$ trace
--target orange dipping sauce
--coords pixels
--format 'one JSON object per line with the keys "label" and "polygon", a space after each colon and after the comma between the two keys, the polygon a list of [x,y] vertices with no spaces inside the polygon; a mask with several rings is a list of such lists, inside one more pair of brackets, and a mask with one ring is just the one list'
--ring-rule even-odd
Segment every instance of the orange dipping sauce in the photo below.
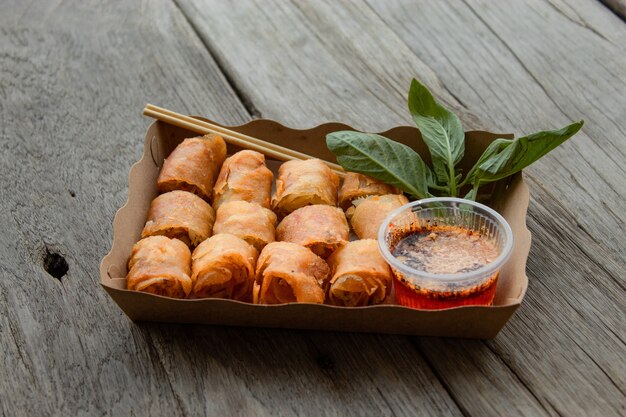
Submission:
{"label": "orange dipping sauce", "polygon": [[420,309],[442,309],[467,305],[492,305],[497,285],[498,273],[496,273],[484,284],[468,289],[457,291],[453,290],[447,291],[432,291],[427,289],[415,287],[394,271],[394,282],[397,300],[401,304],[410,307]]}
{"label": "orange dipping sauce", "polygon": [[[425,227],[416,227],[402,231],[394,237],[390,250],[397,260],[408,267],[431,274],[459,274],[474,271],[492,262],[498,257],[498,249],[493,241],[474,231],[455,226],[443,226],[433,225]],[[434,284],[420,286],[408,279],[401,273],[393,268],[396,297],[400,304],[419,309],[440,309],[468,305],[491,305],[494,299],[498,276],[498,272],[477,282],[467,283],[441,279]]]}

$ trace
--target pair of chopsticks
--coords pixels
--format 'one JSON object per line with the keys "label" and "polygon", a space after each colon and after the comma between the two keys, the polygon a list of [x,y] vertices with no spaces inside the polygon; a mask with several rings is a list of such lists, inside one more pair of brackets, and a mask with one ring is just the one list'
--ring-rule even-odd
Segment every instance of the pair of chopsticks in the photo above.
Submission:
{"label": "pair of chopsticks", "polygon": [[[297,160],[304,160],[313,158],[312,156],[287,148],[250,136],[207,122],[162,108],[148,103],[143,110],[143,114],[166,123],[186,129],[201,134],[208,134],[213,133],[222,136],[226,142],[246,149],[250,149],[264,154],[282,161]],[[346,173],[340,165],[327,161],[322,161],[334,171],[342,177]]]}

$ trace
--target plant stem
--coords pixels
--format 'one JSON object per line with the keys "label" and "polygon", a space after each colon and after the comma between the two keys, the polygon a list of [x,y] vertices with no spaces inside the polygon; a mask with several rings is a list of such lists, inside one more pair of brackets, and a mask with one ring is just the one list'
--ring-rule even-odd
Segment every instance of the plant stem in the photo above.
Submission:
{"label": "plant stem", "polygon": [[460,184],[458,184],[458,187],[459,189],[463,187],[467,183],[469,179],[469,175],[466,175],[466,176]]}
{"label": "plant stem", "polygon": [[478,181],[477,183],[474,184],[472,192],[474,198],[472,199],[475,201],[478,194],[478,189],[480,185]]}
{"label": "plant stem", "polygon": [[448,187],[434,184],[431,184],[427,187],[440,191],[449,191],[449,189]]}

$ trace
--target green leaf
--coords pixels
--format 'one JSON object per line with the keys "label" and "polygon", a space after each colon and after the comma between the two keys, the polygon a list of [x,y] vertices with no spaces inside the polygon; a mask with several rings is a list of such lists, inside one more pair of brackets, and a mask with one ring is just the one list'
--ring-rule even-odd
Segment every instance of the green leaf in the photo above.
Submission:
{"label": "green leaf", "polygon": [[433,161],[433,167],[439,181],[450,184],[452,194],[456,194],[455,166],[462,158],[464,154],[465,139],[462,125],[459,118],[436,101],[427,88],[413,78],[409,92],[408,101],[409,109],[425,143],[428,147]]}
{"label": "green leaf", "polygon": [[475,185],[496,181],[515,174],[536,161],[564,142],[580,130],[584,122],[580,121],[557,130],[539,132],[513,140],[499,139],[491,143],[468,174],[468,181]]}
{"label": "green leaf", "polygon": [[514,140],[499,138],[492,141],[475,164],[470,170],[467,174],[465,181],[463,181],[463,184],[467,182],[474,184],[477,173],[482,164],[505,149],[512,144]]}
{"label": "green leaf", "polygon": [[339,164],[346,170],[367,175],[394,186],[417,198],[424,198],[429,195],[428,190],[428,183],[434,181],[433,174],[416,152],[407,146],[379,135],[350,131],[340,131],[331,133],[326,136],[326,142],[328,147],[335,155]]}

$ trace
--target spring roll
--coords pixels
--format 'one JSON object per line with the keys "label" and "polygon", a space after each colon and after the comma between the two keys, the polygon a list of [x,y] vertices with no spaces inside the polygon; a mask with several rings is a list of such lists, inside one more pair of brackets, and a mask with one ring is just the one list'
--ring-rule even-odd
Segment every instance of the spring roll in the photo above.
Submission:
{"label": "spring roll", "polygon": [[288,242],[275,242],[267,245],[260,254],[257,264],[256,277],[255,299],[257,303],[268,304],[278,304],[296,302],[323,303],[328,282],[329,268],[325,261],[303,246]]}
{"label": "spring roll", "polygon": [[192,276],[193,286],[192,295],[196,298],[224,298],[250,302],[252,298],[252,291],[255,278],[255,269],[258,253],[256,249],[242,239],[230,234],[217,234],[203,242],[195,249],[192,255]]}
{"label": "spring roll", "polygon": [[276,192],[272,201],[272,208],[276,213],[281,218],[299,208],[307,205],[322,204],[336,206],[337,200],[337,191],[340,177],[319,159],[310,159],[308,160],[294,160],[283,163],[279,169],[276,184]]}
{"label": "spring roll", "polygon": [[200,197],[185,191],[173,191],[160,195],[152,201],[148,214],[147,221],[142,232],[142,239],[149,236],[162,235],[181,240],[192,249],[210,236],[215,219],[215,213],[212,207]]}
{"label": "spring roll", "polygon": [[378,230],[386,216],[394,210],[409,202],[405,196],[400,194],[389,194],[381,196],[374,196],[359,200],[353,201],[354,209],[350,208],[346,214],[351,215],[350,222],[354,231],[360,239],[377,239]]}
{"label": "spring roll", "polygon": [[277,219],[275,214],[270,210],[262,207],[255,203],[251,203],[244,201],[233,201],[222,204],[218,209],[216,215],[216,220],[213,229],[213,234],[226,233],[234,235],[244,240],[253,246],[260,252],[265,245],[275,240],[275,226]]}
{"label": "spring roll", "polygon": [[379,304],[385,300],[391,288],[391,270],[379,251],[377,240],[369,239],[365,239],[350,242],[332,254],[328,260],[331,271],[330,286],[328,296],[330,304],[341,306],[362,306]]}
{"label": "spring roll", "polygon": [[355,199],[376,195],[395,194],[401,194],[401,191],[394,187],[368,176],[358,173],[348,172],[345,176],[341,187],[339,191],[338,200],[339,207],[341,207],[344,211],[348,209]]}
{"label": "spring roll", "polygon": [[163,193],[174,190],[189,191],[207,200],[211,198],[212,189],[221,166],[226,158],[226,144],[221,136],[211,134],[201,137],[184,139],[165,160],[157,181],[157,185],[159,192]]}
{"label": "spring roll", "polygon": [[313,205],[300,208],[288,215],[281,221],[276,230],[276,236],[278,241],[286,241],[299,244],[308,248],[317,255],[323,258],[327,258],[334,251],[341,246],[345,245],[349,239],[349,227],[344,212],[339,208],[326,205]]}
{"label": "spring roll", "polygon": [[186,298],[192,290],[192,281],[190,276],[191,254],[189,248],[182,241],[162,236],[152,236],[141,240],[133,246],[129,263],[129,272],[127,276],[127,289],[141,291],[176,298]]}
{"label": "spring roll", "polygon": [[250,150],[244,150],[238,152],[226,159],[221,169],[213,191],[213,207],[217,210],[221,204],[231,201],[236,201],[241,200],[259,204],[261,206],[269,209],[270,205],[270,197],[273,178],[273,173],[265,166],[265,156],[258,152]]}

